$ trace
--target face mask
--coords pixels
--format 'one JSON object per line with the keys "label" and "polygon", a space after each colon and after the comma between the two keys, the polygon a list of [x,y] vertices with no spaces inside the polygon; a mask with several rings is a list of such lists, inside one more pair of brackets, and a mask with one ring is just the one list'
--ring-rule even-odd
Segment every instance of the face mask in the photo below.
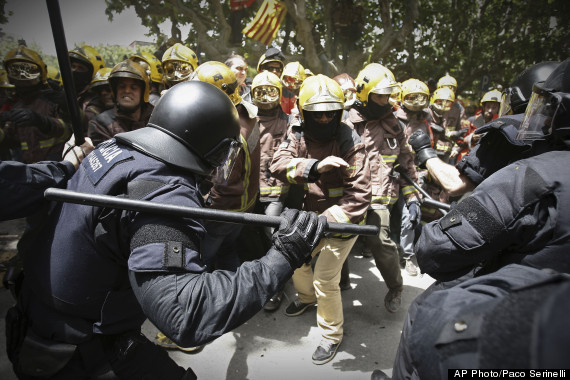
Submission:
{"label": "face mask", "polygon": [[91,80],[91,76],[89,72],[83,72],[73,71],[72,74],[73,81],[75,89],[76,92],[80,92],[89,84]]}
{"label": "face mask", "polygon": [[369,101],[367,105],[361,109],[362,113],[368,118],[372,120],[374,119],[378,119],[385,115],[393,109],[390,103],[382,106],[375,102]]}
{"label": "face mask", "polygon": [[304,123],[304,130],[305,134],[309,136],[313,139],[319,141],[329,141],[333,139],[336,135],[340,123],[340,119],[341,113],[337,111],[335,115],[331,121],[327,123],[317,123],[312,116],[306,115]]}

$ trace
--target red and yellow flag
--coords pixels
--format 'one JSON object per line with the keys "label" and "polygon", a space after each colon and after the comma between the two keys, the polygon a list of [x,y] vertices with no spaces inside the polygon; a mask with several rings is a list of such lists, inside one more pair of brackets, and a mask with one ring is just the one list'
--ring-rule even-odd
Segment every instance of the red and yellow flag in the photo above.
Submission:
{"label": "red and yellow flag", "polygon": [[285,4],[277,0],[264,0],[260,8],[252,21],[248,23],[242,31],[247,37],[257,40],[267,46],[275,39],[280,26],[286,14],[287,9]]}

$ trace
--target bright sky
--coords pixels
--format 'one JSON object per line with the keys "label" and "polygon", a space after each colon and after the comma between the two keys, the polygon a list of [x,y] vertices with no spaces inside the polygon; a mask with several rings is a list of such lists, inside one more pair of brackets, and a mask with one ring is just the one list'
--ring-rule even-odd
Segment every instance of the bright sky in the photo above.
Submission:
{"label": "bright sky", "polygon": [[[155,38],[145,36],[149,29],[142,26],[132,7],[113,17],[113,22],[109,22],[105,13],[106,5],[104,0],[59,0],[66,40],[67,44],[70,49],[74,47],[76,43],[84,42],[89,45],[107,44],[127,46],[135,40],[151,42],[155,42]],[[0,25],[3,31],[13,35],[17,38],[24,38],[28,44],[35,41],[42,49],[44,54],[56,55],[47,7],[45,0],[8,0],[4,11],[7,15],[11,10],[14,14],[8,17],[8,24]],[[160,27],[165,32],[170,30],[170,24],[165,23]]]}

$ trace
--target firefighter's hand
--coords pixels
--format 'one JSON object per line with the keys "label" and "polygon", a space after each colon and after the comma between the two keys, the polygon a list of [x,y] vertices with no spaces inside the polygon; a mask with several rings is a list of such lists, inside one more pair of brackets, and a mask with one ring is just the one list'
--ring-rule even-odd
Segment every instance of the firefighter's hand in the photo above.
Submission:
{"label": "firefighter's hand", "polygon": [[62,156],[63,160],[71,162],[74,166],[77,171],[78,166],[86,156],[94,150],[94,147],[90,138],[85,137],[85,141],[82,145],[78,146],[75,145],[75,138],[73,134],[70,139],[66,142]]}
{"label": "firefighter's hand", "polygon": [[278,230],[274,233],[272,238],[274,248],[280,252],[287,260],[293,269],[298,268],[306,262],[310,261],[312,252],[323,237],[327,222],[324,216],[317,216],[315,212],[301,211],[294,209],[287,209],[280,214],[282,221]]}
{"label": "firefighter's hand", "polygon": [[425,169],[425,164],[428,159],[432,158],[437,157],[436,151],[431,147],[431,143],[430,138],[425,132],[421,130],[416,130],[410,137],[408,141],[413,150],[416,154],[416,159],[419,167]]}
{"label": "firefighter's hand", "polygon": [[329,156],[324,159],[318,163],[317,168],[317,172],[320,174],[327,172],[335,168],[342,167],[348,167],[349,165],[346,161],[339,157],[333,156]]}

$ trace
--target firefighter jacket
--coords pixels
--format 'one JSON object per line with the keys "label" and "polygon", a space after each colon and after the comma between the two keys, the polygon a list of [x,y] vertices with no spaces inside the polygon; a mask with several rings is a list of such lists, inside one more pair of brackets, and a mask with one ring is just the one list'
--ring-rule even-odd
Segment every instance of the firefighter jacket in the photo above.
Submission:
{"label": "firefighter jacket", "polygon": [[[293,126],[286,140],[282,142],[274,156],[270,169],[273,176],[283,181],[293,184],[304,184],[305,194],[303,205],[303,210],[313,211],[323,215],[331,222],[360,224],[364,222],[371,197],[369,164],[364,145],[354,131],[344,123],[341,123],[335,139],[328,141],[317,141],[302,133],[302,126]],[[316,165],[322,160],[330,156],[336,156],[342,158],[350,165],[346,168],[337,168],[321,174],[316,173]]]}
{"label": "firefighter jacket", "polygon": [[207,203],[210,208],[233,211],[246,212],[251,211],[255,205],[256,198],[259,190],[260,172],[260,128],[258,123],[256,117],[251,115],[243,104],[236,105],[240,119],[240,137],[242,148],[237,158],[229,178],[225,184],[215,184],[210,191],[209,197]]}
{"label": "firefighter jacket", "polygon": [[92,140],[93,144],[96,146],[100,143],[109,139],[119,133],[131,131],[145,127],[149,120],[154,107],[148,103],[142,103],[140,116],[138,120],[136,120],[129,115],[124,114],[118,111],[116,106],[112,109],[106,111],[94,117],[89,123],[88,135]]}
{"label": "firefighter jacket", "polygon": [[282,141],[287,137],[287,131],[288,117],[281,109],[281,107],[276,107],[272,115],[258,115],[257,118],[259,123],[260,135],[260,177],[259,188],[261,201],[273,201],[281,199],[288,193],[289,187],[288,183],[279,180],[271,175],[270,166],[274,155]]}
{"label": "firefighter jacket", "polygon": [[390,207],[398,200],[400,190],[407,201],[417,196],[417,190],[403,178],[394,169],[398,163],[402,169],[412,180],[417,181],[417,175],[413,159],[413,155],[407,143],[405,134],[400,124],[394,115],[390,112],[380,119],[368,121],[356,108],[350,108],[347,124],[354,128],[366,146],[366,152],[370,161],[372,200],[372,207],[376,208],[380,206]]}
{"label": "firefighter jacket", "polygon": [[58,105],[39,93],[35,92],[22,97],[18,102],[13,106],[11,110],[22,109],[30,109],[38,114],[49,118],[54,124],[55,128],[51,128],[49,132],[42,132],[38,126],[15,126],[12,121],[5,122],[3,126],[4,132],[4,140],[0,142],[3,147],[12,148],[21,148],[22,160],[26,164],[49,160],[60,161],[64,145],[71,135],[71,125],[62,118],[62,112]]}
{"label": "firefighter jacket", "polygon": [[[404,133],[406,136],[406,144],[411,134],[420,129],[430,136],[430,140],[433,148],[435,144],[434,134],[431,127],[431,117],[427,110],[419,112],[408,112],[401,106],[394,115],[403,123]],[[421,170],[416,167],[418,179],[418,184],[434,199],[444,203],[449,203],[449,194],[438,184],[431,177],[427,170]],[[421,205],[422,217],[422,221],[426,222],[430,222],[444,215],[436,208],[423,204]],[[414,153],[408,143],[408,148]]]}

